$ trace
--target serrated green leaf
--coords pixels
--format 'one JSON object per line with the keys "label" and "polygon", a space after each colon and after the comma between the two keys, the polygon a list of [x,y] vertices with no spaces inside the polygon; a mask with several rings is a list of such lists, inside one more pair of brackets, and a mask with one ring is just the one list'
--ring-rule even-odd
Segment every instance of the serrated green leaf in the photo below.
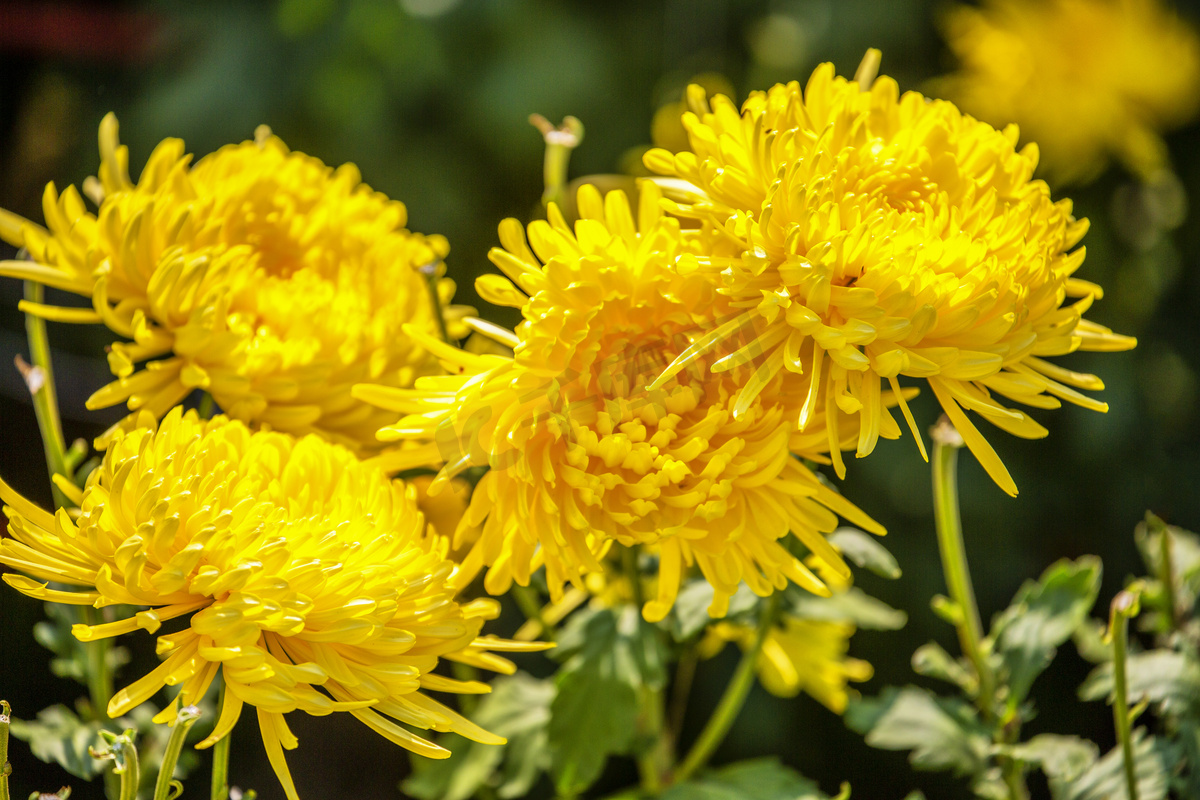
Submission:
{"label": "serrated green leaf", "polygon": [[1012,757],[1038,765],[1049,779],[1067,782],[1075,780],[1093,765],[1099,756],[1099,748],[1091,741],[1074,736],[1064,736],[1052,734],[1040,734],[1025,742],[1006,748],[1005,752]]}
{"label": "serrated green leaf", "polygon": [[1101,572],[1100,560],[1093,556],[1084,556],[1075,561],[1061,560],[1050,566],[1036,582],[1026,582],[1018,592],[1011,605],[997,616],[992,635],[1007,673],[1007,684],[1017,704],[1024,700],[1038,675],[1050,664],[1059,646],[1068,640],[1086,620],[1098,594]]}
{"label": "serrated green leaf", "polygon": [[913,687],[897,688],[889,687],[877,698],[852,701],[845,715],[846,723],[851,729],[864,734],[866,743],[881,750],[911,750],[910,760],[915,768],[934,771],[951,771],[958,775],[982,775],[987,767],[987,755],[991,746],[991,739],[970,706],[954,698],[938,698],[923,689]]}
{"label": "serrated green leaf", "polygon": [[902,576],[902,572],[896,559],[881,543],[879,538],[852,527],[841,527],[827,537],[829,542],[835,546],[843,555],[858,566],[887,579],[896,579]]}
{"label": "serrated green leaf", "polygon": [[838,592],[827,598],[821,597],[800,590],[788,591],[788,613],[798,618],[821,621],[850,622],[860,628],[879,630],[898,630],[908,622],[906,614],[867,594],[857,587],[852,587],[845,591]]}
{"label": "serrated green leaf", "polygon": [[54,705],[40,711],[35,720],[12,719],[11,732],[14,737],[27,743],[34,756],[45,762],[58,764],[71,775],[88,781],[103,769],[103,763],[91,757],[88,747],[99,743],[99,731],[103,726],[98,722],[84,722],[75,712],[63,705]]}
{"label": "serrated green leaf", "polygon": [[931,642],[915,650],[912,659],[913,670],[923,676],[934,678],[968,689],[975,686],[976,680],[960,662],[954,658],[937,643]]}
{"label": "serrated green leaf", "polygon": [[816,784],[772,758],[760,758],[736,763],[708,773],[694,780],[674,785],[660,796],[660,800],[828,800],[828,796],[821,792]]}
{"label": "serrated green leaf", "polygon": [[[1123,753],[1119,745],[1078,776],[1069,780],[1050,778],[1051,793],[1054,800],[1125,800],[1128,796],[1125,779]],[[1168,790],[1168,773],[1161,745],[1154,737],[1147,736],[1144,729],[1139,728],[1133,732],[1135,772],[1137,781],[1138,800],[1164,800]]]}
{"label": "serrated green leaf", "polygon": [[[1192,656],[1172,650],[1158,649],[1129,655],[1126,662],[1128,699],[1135,704],[1144,700],[1154,703],[1166,714],[1195,713],[1200,705],[1200,666]],[[1111,700],[1114,689],[1112,662],[1095,668],[1078,691],[1080,698],[1087,701],[1105,699]]]}

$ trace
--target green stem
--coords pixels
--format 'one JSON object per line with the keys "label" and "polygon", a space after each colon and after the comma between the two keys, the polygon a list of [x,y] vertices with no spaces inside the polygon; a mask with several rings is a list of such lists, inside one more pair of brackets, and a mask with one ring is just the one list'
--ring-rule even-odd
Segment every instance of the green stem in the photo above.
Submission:
{"label": "green stem", "polygon": [[425,278],[427,290],[430,297],[433,313],[436,320],[440,336],[444,342],[452,344],[445,318],[444,312],[438,290],[440,261],[433,261],[418,268]]}
{"label": "green stem", "polygon": [[179,785],[172,777],[188,731],[200,717],[200,710],[194,706],[185,706],[178,711],[162,759],[159,773],[156,781],[153,800],[172,800],[171,790],[172,784]]}
{"label": "green stem", "polygon": [[683,727],[687,704],[689,698],[699,659],[695,645],[690,643],[685,648],[680,657],[676,670],[675,679],[672,686],[672,694],[667,721],[668,729],[673,740],[678,740]]}
{"label": "green stem", "polygon": [[[107,712],[107,707],[113,693],[113,678],[108,666],[108,656],[111,645],[111,639],[100,639],[83,645],[86,655],[86,681],[95,719],[102,721],[109,719]],[[90,626],[102,622],[96,609],[86,606],[81,608],[82,623]]]}
{"label": "green stem", "polygon": [[[33,369],[21,369],[31,394],[35,412],[44,446],[46,460],[50,476],[61,474],[69,479],[71,475],[67,466],[65,441],[62,430],[48,338],[45,321],[40,317],[26,313],[26,329]],[[39,284],[27,281],[24,285],[25,300],[40,304],[44,302],[44,288]],[[57,507],[63,507],[69,504],[69,499],[52,483],[53,498]]]}
{"label": "green stem", "polygon": [[779,606],[779,594],[775,593],[763,606],[752,646],[745,652],[716,708],[696,741],[675,774],[675,780],[681,782],[686,780],[705,764],[722,741],[735,721],[753,685],[756,664],[767,635],[775,619]]}
{"label": "green stem", "polygon": [[992,718],[995,687],[995,677],[984,653],[982,627],[965,553],[959,505],[956,468],[958,450],[963,441],[945,418],[932,432],[934,444],[932,460],[933,488],[936,531],[943,569],[949,593],[959,612],[956,627],[963,652],[975,668],[979,682],[978,706],[987,720]]}
{"label": "green stem", "polygon": [[[229,787],[228,776],[232,730],[215,744],[213,748],[213,760],[211,776],[211,800],[228,800],[229,794]],[[217,707],[223,709],[226,687],[222,684]]]}
{"label": "green stem", "polygon": [[109,795],[117,800],[136,800],[140,783],[140,768],[136,746],[134,742],[135,729],[126,729],[122,734],[118,735],[108,730],[100,730],[99,735],[106,745],[101,751],[89,747],[88,752],[95,759],[113,760],[114,764],[112,769],[106,772],[106,790],[109,784],[107,779],[110,775],[117,784],[114,794]]}
{"label": "green stem", "polygon": [[1173,632],[1179,630],[1179,611],[1176,587],[1174,579],[1172,536],[1166,524],[1161,524],[1161,539],[1160,580],[1163,586],[1168,615],[1169,630]]}
{"label": "green stem", "polygon": [[11,800],[8,783],[8,779],[12,771],[12,767],[8,760],[8,745],[11,716],[11,707],[7,701],[0,700],[0,800]]}
{"label": "green stem", "polygon": [[1129,618],[1136,615],[1139,609],[1139,598],[1136,591],[1124,590],[1115,597],[1112,603],[1110,615],[1110,634],[1113,650],[1114,699],[1113,706],[1114,722],[1122,750],[1124,773],[1129,800],[1138,800],[1136,766],[1127,691],[1126,660]]}
{"label": "green stem", "polygon": [[[468,682],[479,680],[479,671],[473,666],[457,662],[450,662],[452,675],[456,680]],[[458,695],[459,710],[465,716],[469,718],[473,715],[478,705],[479,700],[478,695],[464,693]]]}
{"label": "green stem", "polygon": [[[1005,725],[1003,719],[997,720],[994,705],[997,681],[983,643],[983,629],[966,556],[963,538],[957,479],[957,454],[963,443],[963,439],[944,416],[933,431],[932,477],[936,532],[945,579],[952,600],[957,607],[956,628],[963,652],[973,665],[978,679],[978,693],[976,703],[985,720],[993,723],[995,740],[999,743],[1012,743],[1019,734],[1019,728]],[[1024,768],[1020,759],[999,757],[999,763],[1011,800],[1025,800],[1029,795],[1023,779]]]}
{"label": "green stem", "polygon": [[212,394],[206,391],[203,394],[199,403],[197,412],[199,417],[206,420],[210,419],[214,416],[215,406],[215,402]]}
{"label": "green stem", "polygon": [[[636,760],[643,790],[652,795],[662,792],[664,776],[668,774],[673,760],[671,740],[664,730],[664,697],[662,689],[643,685],[639,694],[639,733],[652,743],[642,748],[636,756]],[[637,625],[647,624],[640,616],[644,601],[644,593],[639,562],[640,548],[636,546],[621,548],[622,571],[630,584],[634,607],[638,616]],[[657,635],[657,629],[652,629],[652,635]]]}
{"label": "green stem", "polygon": [[546,147],[543,167],[544,189],[542,200],[543,206],[547,207],[552,203],[561,207],[565,198],[569,162],[572,150],[581,143],[583,136],[583,124],[573,116],[566,117],[561,126],[554,126],[543,116],[535,114],[530,116],[530,122],[542,133]]}
{"label": "green stem", "polygon": [[515,583],[512,588],[513,597],[521,611],[527,620],[536,622],[542,626],[541,636],[550,641],[554,641],[556,634],[554,627],[548,623],[544,616],[541,599],[536,589],[531,586],[523,586]]}

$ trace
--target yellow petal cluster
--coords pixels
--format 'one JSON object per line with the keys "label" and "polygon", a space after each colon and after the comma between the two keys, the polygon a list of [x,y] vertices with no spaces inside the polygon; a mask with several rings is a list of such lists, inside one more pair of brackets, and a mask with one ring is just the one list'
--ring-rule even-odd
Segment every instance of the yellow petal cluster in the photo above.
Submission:
{"label": "yellow petal cluster", "polygon": [[[678,270],[708,275],[738,316],[674,361],[652,389],[729,343],[735,334],[750,342],[740,349],[763,377],[742,389],[749,394],[771,375],[785,375],[784,392],[798,401],[798,427],[807,433],[823,411],[825,430],[842,431],[842,417],[854,417],[859,458],[871,453],[882,430],[896,425],[882,400],[884,387],[892,389],[919,444],[915,421],[899,393],[899,378],[924,379],[989,474],[1012,495],[1017,487],[989,444],[963,411],[969,410],[1016,436],[1040,438],[1048,431],[1023,412],[1005,406],[1005,399],[1040,408],[1058,407],[1062,399],[1103,412],[1107,406],[1077,391],[1102,389],[1100,378],[1067,370],[1045,359],[1079,350],[1123,350],[1136,343],[1082,317],[1101,293],[1100,287],[1072,276],[1083,262],[1086,221],[1072,218],[1070,200],[1053,201],[1045,183],[1030,179],[1039,158],[1033,144],[1018,151],[1016,127],[1000,131],[962,114],[953,104],[899,91],[895,81],[883,76],[871,83],[869,58],[862,83],[838,77],[829,63],[818,67],[803,90],[796,82],[753,93],[740,108],[720,94],[708,101],[699,88],[689,94],[692,110],[683,117],[693,150],[676,154],[661,149],[648,151],[644,161],[651,170],[671,177],[672,212],[700,223],[701,253],[680,255]],[[845,473],[838,447],[829,451],[839,475]]]}
{"label": "yellow petal cluster", "polygon": [[711,613],[720,617],[741,581],[763,596],[792,582],[824,594],[826,588],[780,541],[790,532],[841,573],[849,570],[822,535],[836,527],[838,513],[880,534],[880,526],[825,485],[792,454],[793,413],[776,377],[763,380],[752,397],[739,391],[757,373],[735,353],[726,359],[694,364],[654,391],[646,388],[677,356],[712,336],[730,310],[706,275],[679,276],[675,261],[695,249],[675,218],[663,214],[657,186],[645,184],[636,216],[623,192],[600,193],[589,185],[578,191],[580,218],[572,228],[552,206],[548,221],[534,221],[525,232],[516,220],[505,221],[490,259],[506,274],[481,277],[476,287],[489,302],[521,308],[524,320],[513,333],[495,332],[514,347],[514,356],[477,355],[445,346],[438,351],[454,375],[422,378],[411,391],[359,386],[357,396],[407,415],[380,437],[426,443],[395,454],[392,469],[444,462],[438,481],[444,481],[473,466],[490,468],[476,487],[460,530],[483,526],[464,568],[490,567],[485,584],[490,593],[506,592],[513,580],[524,586],[543,564],[552,596],[557,602],[567,581],[582,587],[584,575],[602,570],[600,559],[610,546],[656,545],[660,566],[656,596],[643,607],[646,619],[660,620],[672,606],[686,567],[697,565],[716,590]]}
{"label": "yellow petal cluster", "polygon": [[[117,431],[102,463],[81,490],[59,480],[81,509],[77,521],[65,511],[47,513],[0,482],[11,538],[0,540],[0,563],[24,574],[5,573],[4,581],[27,595],[53,602],[102,607],[120,604],[145,608],[131,617],[72,631],[83,642],[143,630],[154,635],[165,621],[188,616],[186,624],[156,638],[161,665],[114,695],[106,711],[117,718],[167,686],[180,686],[175,704],[196,704],[220,673],[225,686],[224,703],[213,734],[200,746],[210,746],[230,732],[246,704],[255,708],[267,753],[290,799],[297,796],[282,752],[298,745],[283,716],[297,710],[316,715],[347,711],[384,737],[413,752],[438,759],[450,753],[406,728],[455,732],[479,742],[503,742],[423,692],[486,692],[484,684],[456,681],[433,673],[441,658],[510,673],[514,665],[489,651],[539,648],[478,635],[483,621],[499,612],[494,601],[457,602],[453,579],[457,566],[445,559],[445,542],[430,531],[417,508],[415,490],[364,464],[346,449],[311,435],[299,440],[279,432],[257,432],[222,416],[207,422],[176,407],[156,427],[147,413],[131,432]],[[68,585],[68,590],[53,589],[33,578]],[[159,720],[174,719],[173,706]]]}
{"label": "yellow petal cluster", "polygon": [[[449,248],[444,238],[409,233],[404,205],[369,189],[351,163],[333,170],[314,158],[292,151],[263,127],[255,140],[225,147],[193,164],[180,139],[167,139],[156,147],[136,184],[128,176],[128,149],[118,144],[116,119],[110,114],[100,126],[100,175],[83,186],[100,208],[92,215],[74,186],[60,194],[49,184],[42,201],[46,228],[0,210],[0,237],[28,251],[31,261],[0,262],[0,274],[34,281],[91,298],[93,309],[68,309],[25,303],[23,309],[51,320],[102,323],[129,341],[112,344],[108,361],[116,380],[89,398],[89,409],[127,403],[132,419],[143,409],[158,418],[197,390],[208,391],[228,416],[298,434],[315,433],[356,449],[376,449],[375,431],[387,416],[350,398],[349,387],[364,380],[401,387],[438,369],[435,359],[401,331],[404,324],[435,332],[437,326],[423,268],[439,271]],[[437,285],[442,303],[449,302],[455,286],[444,278]],[[460,334],[463,308],[450,309],[450,323]]]}
{"label": "yellow petal cluster", "polygon": [[1200,110],[1200,39],[1195,30],[1157,0],[988,0],[979,7],[959,5],[947,15],[944,26],[947,41],[960,63],[960,71],[938,81],[935,88],[973,114],[996,125],[1014,122],[1041,147],[1047,172],[1060,182],[1086,180],[1097,175],[1113,157],[1145,179],[1168,165],[1167,149],[1159,134],[1192,121]]}
{"label": "yellow petal cluster", "polygon": [[[803,691],[837,714],[844,712],[851,693],[847,682],[860,682],[870,679],[873,674],[872,666],[867,662],[847,656],[849,641],[855,630],[854,624],[846,622],[810,620],[786,617],[768,630],[755,664],[758,678],[769,692],[779,697],[794,697]],[[751,627],[722,621],[710,627],[700,649],[704,656],[716,655],[726,642],[736,642],[744,651],[752,650],[757,632]]]}

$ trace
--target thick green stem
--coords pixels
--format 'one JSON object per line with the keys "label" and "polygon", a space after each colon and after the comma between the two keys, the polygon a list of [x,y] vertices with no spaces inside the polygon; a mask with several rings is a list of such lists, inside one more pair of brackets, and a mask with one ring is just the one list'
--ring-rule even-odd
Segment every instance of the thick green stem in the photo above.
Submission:
{"label": "thick green stem", "polygon": [[739,714],[753,685],[756,664],[768,633],[775,620],[779,606],[779,594],[775,593],[763,606],[752,646],[745,651],[725,691],[712,715],[675,774],[676,781],[685,781],[705,764],[723,740]]}
{"label": "thick green stem", "polygon": [[10,795],[8,783],[8,779],[12,771],[11,765],[8,761],[8,745],[11,716],[11,707],[7,701],[0,700],[0,800],[10,800]]}
{"label": "thick green stem", "polygon": [[[65,440],[62,431],[46,325],[43,319],[27,312],[26,317],[26,328],[32,366],[17,363],[30,392],[44,447],[46,460],[50,476],[58,474],[70,478],[71,474],[67,465]],[[40,304],[44,302],[44,291],[42,285],[27,281],[24,285],[25,300]],[[65,495],[52,483],[52,490],[56,506],[65,507],[69,502]]]}
{"label": "thick green stem", "polygon": [[938,544],[945,578],[950,595],[958,610],[956,627],[964,655],[970,660],[976,671],[979,683],[978,706],[986,718],[992,719],[995,687],[995,677],[984,652],[982,626],[965,554],[959,505],[956,468],[958,448],[962,446],[962,440],[949,422],[943,419],[931,434],[934,442],[932,465],[935,520]]}
{"label": "thick green stem", "polygon": [[[1011,744],[1019,733],[1019,728],[1004,725],[1004,719],[997,720],[994,705],[997,682],[985,649],[982,622],[974,592],[963,540],[957,478],[957,456],[964,440],[944,416],[931,432],[934,445],[932,459],[933,493],[936,529],[940,555],[947,587],[957,611],[955,625],[963,652],[975,669],[978,681],[977,706],[985,719],[994,724],[996,743]],[[1019,759],[1000,757],[999,763],[1011,800],[1026,800],[1029,794],[1023,778],[1024,767]]]}
{"label": "thick green stem", "polygon": [[[232,730],[216,743],[213,748],[213,761],[211,775],[211,787],[210,800],[228,800],[229,794],[229,786],[228,777]],[[226,688],[222,683],[218,708],[223,708]]]}
{"label": "thick green stem", "polygon": [[[188,731],[201,715],[199,709],[194,706],[185,706],[178,711],[168,742],[164,750],[159,773],[156,781],[153,800],[171,800],[178,795],[181,788],[178,782],[173,780],[173,774]],[[180,788],[173,796],[171,793],[172,784]]]}
{"label": "thick green stem", "polygon": [[1128,620],[1139,611],[1139,598],[1136,590],[1124,590],[1115,597],[1112,603],[1110,615],[1110,634],[1113,650],[1113,666],[1114,688],[1113,714],[1117,735],[1122,749],[1124,773],[1129,800],[1138,800],[1138,792],[1131,719],[1128,702],[1126,664],[1128,633]]}

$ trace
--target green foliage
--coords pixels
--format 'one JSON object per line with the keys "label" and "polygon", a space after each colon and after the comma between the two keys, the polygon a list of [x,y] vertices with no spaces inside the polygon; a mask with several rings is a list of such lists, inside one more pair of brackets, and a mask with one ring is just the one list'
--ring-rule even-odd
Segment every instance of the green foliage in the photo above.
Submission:
{"label": "green foliage", "polygon": [[[772,758],[764,758],[739,762],[708,773],[694,780],[675,785],[661,795],[661,800],[828,800],[828,796],[820,791],[815,783],[805,778]],[[848,797],[848,788],[838,798]]]}
{"label": "green foliage", "polygon": [[791,588],[786,592],[788,614],[799,618],[822,621],[848,621],[860,628],[882,630],[898,630],[908,622],[906,614],[867,594],[857,587],[852,587],[844,592],[838,592],[827,598],[817,596],[798,589]]}
{"label": "green foliage", "polygon": [[[43,761],[57,764],[74,777],[89,780],[103,772],[104,764],[89,753],[89,748],[98,746],[102,740],[99,732],[131,729],[136,732],[142,765],[140,777],[142,789],[152,790],[171,731],[167,726],[152,722],[159,709],[147,702],[135,708],[127,715],[104,724],[95,720],[86,720],[77,713],[63,705],[54,705],[40,711],[34,720],[13,719],[11,726],[12,736],[28,744],[33,755]],[[184,778],[199,762],[199,756],[192,748],[185,748],[176,764],[175,777]],[[205,716],[212,718],[210,705]],[[198,740],[200,735],[193,733],[191,739]]]}
{"label": "green foliage", "polygon": [[1023,743],[1005,749],[1006,754],[1018,759],[1038,766],[1050,781],[1052,786],[1071,784],[1087,771],[1098,759],[1099,749],[1093,742],[1078,737],[1053,734],[1040,734]]}
{"label": "green foliage", "polygon": [[645,689],[661,689],[666,679],[665,667],[669,654],[658,629],[643,620],[639,610],[631,605],[613,609],[587,609],[574,615],[561,632],[554,656],[563,662],[556,677],[557,693],[551,705],[551,716],[548,727],[551,757],[550,772],[560,794],[573,795],[584,791],[599,777],[608,756],[632,753],[635,744],[641,692]]}
{"label": "green foliage", "polygon": [[87,647],[92,646],[104,646],[108,670],[112,673],[130,661],[126,648],[110,646],[108,642],[90,645],[82,642],[71,633],[72,626],[83,621],[80,608],[56,603],[45,603],[45,610],[48,620],[36,624],[33,631],[35,640],[56,656],[50,663],[51,672],[58,677],[72,679],[85,686],[88,682],[87,673]]}
{"label": "green foliage", "polygon": [[959,776],[983,774],[987,769],[987,759],[991,744],[990,732],[980,723],[976,713],[969,705],[956,698],[942,698],[918,687],[888,687],[879,697],[852,702],[846,713],[846,724],[854,730],[865,735],[867,744],[885,750],[911,750],[910,761],[919,770],[950,771]]}
{"label": "green foliage", "polygon": [[[1100,587],[1101,564],[1095,557],[1085,556],[1075,561],[1061,560],[1047,569],[1037,581],[1029,581],[1020,588],[1009,607],[997,615],[990,634],[981,647],[990,678],[998,682],[985,697],[975,663],[954,657],[935,642],[924,645],[912,655],[916,673],[949,683],[960,691],[964,697],[940,697],[920,687],[888,688],[878,697],[850,703],[845,722],[853,729],[865,735],[866,744],[882,749],[911,751],[910,760],[916,769],[948,772],[969,778],[973,794],[982,798],[1014,798],[1012,783],[1019,783],[1026,764],[1038,766],[1051,778],[1083,775],[1096,760],[1099,748],[1075,737],[1042,735],[1018,744],[1020,727],[1031,712],[1025,701],[1035,679],[1049,666],[1059,647],[1086,626]],[[946,597],[932,605],[945,620],[959,627],[963,624],[962,608]]]}
{"label": "green foliage", "polygon": [[1028,582],[1021,587],[1011,605],[997,617],[991,634],[1001,656],[1010,694],[1008,702],[1013,705],[1023,702],[1037,676],[1049,666],[1059,646],[1071,638],[1086,619],[1097,598],[1101,573],[1100,559],[1086,555],[1076,561],[1062,560],[1049,567],[1036,582]]}
{"label": "green foliage", "polygon": [[469,741],[455,734],[442,737],[441,744],[451,750],[451,757],[443,760],[414,759],[415,774],[403,783],[403,791],[417,800],[466,800],[488,785],[500,799],[523,797],[550,764],[547,729],[550,718],[550,707],[557,691],[551,681],[536,679],[522,672],[510,677],[501,677],[492,683],[492,692],[483,698],[471,718],[481,726],[509,740],[504,746],[485,745]]}
{"label": "green foliage", "polygon": [[902,574],[900,567],[894,556],[881,544],[878,538],[854,528],[841,527],[828,536],[828,541],[853,563],[887,579],[899,579]]}
{"label": "green foliage", "polygon": [[[714,596],[714,590],[707,580],[690,581],[681,588],[672,610],[660,624],[667,630],[676,642],[686,642],[701,634],[713,621],[708,612]],[[729,611],[726,617],[730,621],[756,617],[760,599],[743,583],[730,599]]]}
{"label": "green foliage", "polygon": [[88,749],[99,741],[100,722],[94,721],[85,722],[74,712],[63,705],[53,705],[38,712],[36,720],[13,719],[11,727],[12,735],[28,744],[32,753],[42,761],[58,764],[71,775],[88,781],[100,772],[102,764],[90,755]]}
{"label": "green foliage", "polygon": [[[1090,765],[1082,774],[1069,778],[1048,774],[1053,800],[1114,800],[1127,797],[1123,768],[1123,758],[1119,745],[1102,758]],[[1168,780],[1163,748],[1155,738],[1146,735],[1143,728],[1133,732],[1135,769],[1137,781],[1138,800],[1162,800],[1167,796]]]}

